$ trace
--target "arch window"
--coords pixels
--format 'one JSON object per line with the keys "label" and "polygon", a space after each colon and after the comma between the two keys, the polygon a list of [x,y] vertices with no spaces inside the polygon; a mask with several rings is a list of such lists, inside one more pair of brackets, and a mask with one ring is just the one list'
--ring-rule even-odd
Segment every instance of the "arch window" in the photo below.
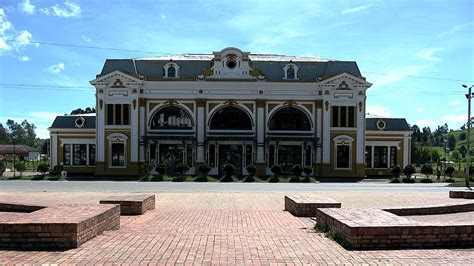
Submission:
{"label": "arch window", "polygon": [[298,66],[292,63],[285,65],[283,69],[284,71],[284,79],[289,80],[297,80],[298,78]]}
{"label": "arch window", "polygon": [[307,131],[311,130],[311,123],[309,118],[303,111],[298,108],[294,107],[284,107],[274,113],[271,118],[269,124],[269,130],[294,131]]}
{"label": "arch window", "polygon": [[164,73],[163,73],[165,78],[179,78],[179,67],[177,64],[170,62],[164,66]]}
{"label": "arch window", "polygon": [[210,124],[210,130],[252,130],[252,122],[250,116],[245,111],[238,107],[232,106],[228,106],[222,108],[214,113],[215,114],[211,117]]}
{"label": "arch window", "polygon": [[186,110],[181,107],[173,105],[174,106],[166,106],[156,111],[151,120],[150,125],[150,129],[192,129],[193,123],[191,116]]}

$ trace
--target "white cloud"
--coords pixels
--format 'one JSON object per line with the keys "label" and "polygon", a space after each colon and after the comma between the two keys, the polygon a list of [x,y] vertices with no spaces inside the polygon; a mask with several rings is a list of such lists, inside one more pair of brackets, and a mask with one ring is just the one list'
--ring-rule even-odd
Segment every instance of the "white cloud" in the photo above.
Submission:
{"label": "white cloud", "polygon": [[163,13],[159,14],[161,15],[161,19],[163,20],[167,18],[166,17]]}
{"label": "white cloud", "polygon": [[383,118],[389,117],[391,116],[390,112],[386,106],[374,105],[367,105],[366,112],[367,117],[385,117]]}
{"label": "white cloud", "polygon": [[458,100],[452,100],[454,101],[450,101],[448,104],[448,105],[453,106],[458,106],[462,104],[462,102]]}
{"label": "white cloud", "polygon": [[368,10],[374,6],[373,4],[366,4],[368,5],[364,5],[353,8],[347,9],[341,11],[341,14],[354,14],[368,11]]}
{"label": "white cloud", "polygon": [[423,107],[418,107],[416,111],[420,113],[425,112],[425,108]]}
{"label": "white cloud", "polygon": [[20,32],[20,34],[16,37],[16,41],[19,45],[24,46],[30,44],[31,44],[32,38],[32,34],[26,30],[24,30]]}
{"label": "white cloud", "polygon": [[[23,30],[18,33],[14,28],[13,24],[8,20],[4,9],[0,7],[0,56],[13,53],[18,57],[21,55],[20,48],[32,44],[33,37],[31,33],[27,30]],[[38,46],[38,44],[35,45]]]}
{"label": "white cloud", "polygon": [[429,119],[420,119],[422,120],[418,120],[414,121],[413,125],[417,125],[420,128],[426,127],[430,127],[431,128],[436,126],[438,124],[434,121]]}
{"label": "white cloud", "polygon": [[30,0],[25,0],[24,2],[19,4],[20,10],[27,14],[31,14],[30,15],[35,13],[35,6],[31,4]]}
{"label": "white cloud", "polygon": [[387,85],[401,81],[409,76],[413,76],[417,75],[429,66],[425,65],[420,65],[404,66],[399,68],[393,69],[387,72],[383,73],[374,73],[377,75],[372,76],[370,80],[374,84],[371,88],[371,92],[372,91],[377,88],[386,86]]}
{"label": "white cloud", "polygon": [[63,71],[65,67],[64,63],[59,63],[55,65],[50,65],[52,66],[48,67],[48,71],[53,74],[58,74]]}
{"label": "white cloud", "polygon": [[467,115],[465,114],[451,114],[443,116],[443,122],[449,124],[453,122],[456,123],[463,123],[467,122]]}
{"label": "white cloud", "polygon": [[40,9],[41,12],[46,15],[50,15],[62,17],[77,17],[81,15],[81,7],[77,4],[68,0],[66,0],[65,4],[64,2],[64,7],[62,7],[58,4],[48,8],[44,8]]}
{"label": "white cloud", "polygon": [[84,35],[81,35],[82,40],[84,40],[86,42],[91,43],[92,42],[91,38],[88,37]]}
{"label": "white cloud", "polygon": [[417,58],[428,61],[433,61],[431,62],[439,61],[440,59],[439,57],[435,56],[435,53],[444,50],[440,48],[427,48],[417,53]]}
{"label": "white cloud", "polygon": [[468,22],[470,23],[459,24],[461,25],[456,25],[452,27],[447,31],[440,34],[439,33],[439,37],[445,37],[449,35],[455,34],[455,33],[463,31],[467,29],[471,29],[473,22]]}
{"label": "white cloud", "polygon": [[22,62],[26,62],[32,60],[27,56],[20,56],[18,59]]}

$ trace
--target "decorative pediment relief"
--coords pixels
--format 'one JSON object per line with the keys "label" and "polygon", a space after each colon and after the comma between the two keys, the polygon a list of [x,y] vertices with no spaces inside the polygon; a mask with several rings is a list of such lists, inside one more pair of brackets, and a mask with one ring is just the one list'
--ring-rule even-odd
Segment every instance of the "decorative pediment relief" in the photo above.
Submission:
{"label": "decorative pediment relief", "polygon": [[90,84],[96,87],[100,87],[103,88],[107,87],[114,88],[120,88],[135,87],[143,84],[145,82],[142,80],[127,74],[120,71],[114,71],[110,73],[100,77],[94,80],[90,81]]}
{"label": "decorative pediment relief", "polygon": [[356,77],[347,73],[342,73],[342,74],[323,80],[319,82],[319,86],[327,88],[335,89],[340,90],[351,90],[366,89],[373,85],[372,84],[359,77]]}
{"label": "decorative pediment relief", "polygon": [[249,57],[249,52],[244,52],[237,48],[230,47],[217,52],[213,52],[214,56],[209,69],[204,69],[203,71],[202,78],[211,79],[262,79],[264,78],[258,70],[254,70],[251,66],[251,63]]}

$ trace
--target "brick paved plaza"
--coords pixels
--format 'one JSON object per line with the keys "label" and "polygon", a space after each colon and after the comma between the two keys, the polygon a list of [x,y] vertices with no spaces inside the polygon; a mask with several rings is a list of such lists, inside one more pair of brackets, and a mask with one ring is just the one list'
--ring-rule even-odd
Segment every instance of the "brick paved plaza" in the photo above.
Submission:
{"label": "brick paved plaza", "polygon": [[[156,209],[139,216],[121,216],[121,229],[114,231],[109,231],[87,242],[78,248],[61,252],[35,251],[12,251],[0,250],[0,264],[24,263],[49,264],[63,263],[68,264],[116,263],[135,264],[143,263],[226,264],[269,264],[273,263],[298,264],[414,264],[471,264],[474,260],[474,249],[436,249],[372,251],[348,251],[322,234],[313,232],[314,221],[308,218],[298,218],[283,210],[285,192],[273,192],[179,193],[156,193]],[[319,193],[298,193],[332,198],[341,202],[344,207],[376,207],[399,206],[416,203],[421,204],[455,202],[457,199],[449,199],[446,193],[431,192],[417,193],[346,192],[323,192]],[[46,204],[69,203],[98,203],[101,198],[124,193],[74,192],[0,192],[0,200],[17,201]],[[446,216],[436,216],[436,219],[474,219],[473,212]]]}

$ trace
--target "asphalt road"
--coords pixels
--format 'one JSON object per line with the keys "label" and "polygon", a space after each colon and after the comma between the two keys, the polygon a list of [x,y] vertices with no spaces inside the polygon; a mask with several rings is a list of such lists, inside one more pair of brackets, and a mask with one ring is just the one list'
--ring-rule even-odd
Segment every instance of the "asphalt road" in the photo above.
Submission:
{"label": "asphalt road", "polygon": [[301,192],[334,191],[342,191],[373,192],[377,191],[398,192],[445,192],[456,188],[447,187],[447,183],[417,184],[389,184],[385,181],[363,181],[355,183],[285,183],[199,183],[185,182],[181,183],[167,182],[147,182],[125,181],[35,181],[9,180],[7,181],[0,181],[0,191],[82,191],[86,192],[91,191],[97,191],[157,192],[249,192],[292,191]]}

